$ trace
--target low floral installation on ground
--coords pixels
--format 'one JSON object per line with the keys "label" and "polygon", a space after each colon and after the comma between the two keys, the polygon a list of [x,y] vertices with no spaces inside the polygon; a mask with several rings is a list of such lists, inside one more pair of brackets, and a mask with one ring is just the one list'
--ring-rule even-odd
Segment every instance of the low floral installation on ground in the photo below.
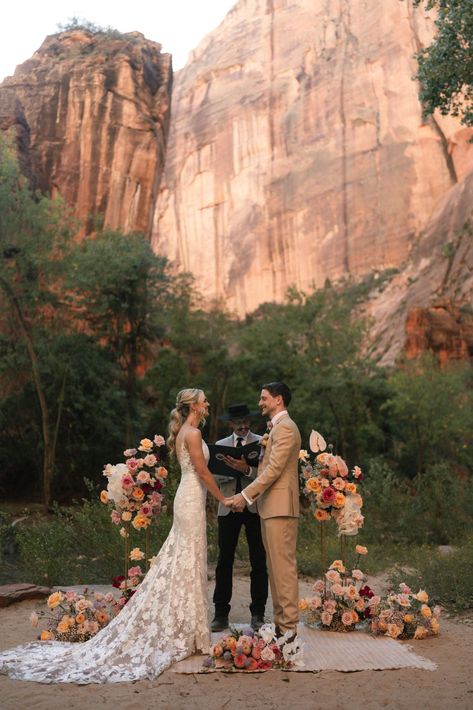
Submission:
{"label": "low floral installation on ground", "polygon": [[225,635],[212,647],[210,655],[204,661],[204,669],[209,670],[213,668],[229,672],[238,671],[252,672],[273,669],[288,669],[302,665],[302,646],[298,638],[290,631],[278,638],[274,624],[264,624],[257,633],[250,627],[244,627],[241,631],[232,627],[229,634]]}
{"label": "low floral installation on ground", "polygon": [[34,628],[38,628],[41,620],[46,620],[47,628],[42,630],[39,638],[43,641],[83,642],[90,639],[106,626],[116,613],[116,602],[112,593],[103,594],[96,592],[89,594],[87,587],[82,594],[71,591],[57,591],[51,594],[47,600],[47,611],[32,612],[29,619]]}
{"label": "low floral installation on ground", "polygon": [[399,592],[390,591],[384,599],[376,598],[376,603],[372,605],[371,631],[375,634],[381,634],[393,638],[421,640],[429,636],[434,636],[439,633],[440,625],[439,620],[441,613],[441,607],[429,604],[429,596],[425,590],[420,590],[415,594],[406,584],[402,583],[399,586]]}

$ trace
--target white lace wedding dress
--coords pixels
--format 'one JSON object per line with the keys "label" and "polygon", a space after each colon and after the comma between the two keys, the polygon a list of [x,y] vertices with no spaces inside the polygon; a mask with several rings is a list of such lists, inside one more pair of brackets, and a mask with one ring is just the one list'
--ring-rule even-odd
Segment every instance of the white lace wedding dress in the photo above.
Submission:
{"label": "white lace wedding dress", "polygon": [[[207,555],[205,510],[206,488],[201,482],[193,466],[187,448],[182,448],[178,456],[181,469],[181,480],[174,501],[174,519],[171,531],[137,591],[120,613],[107,627],[86,643],[67,643],[52,641],[29,643],[0,653],[0,672],[8,674],[11,678],[48,683],[68,682],[81,684],[130,681],[155,678],[171,665],[198,650],[208,654],[210,640],[207,592]],[[203,442],[204,453],[208,461],[208,448]]]}

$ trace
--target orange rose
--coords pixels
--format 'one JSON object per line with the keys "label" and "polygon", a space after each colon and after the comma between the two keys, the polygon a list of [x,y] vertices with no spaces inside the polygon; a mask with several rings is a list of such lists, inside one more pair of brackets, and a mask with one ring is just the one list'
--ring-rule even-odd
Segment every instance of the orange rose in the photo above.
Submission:
{"label": "orange rose", "polygon": [[82,613],[80,613],[76,615],[75,619],[78,624],[80,624],[84,622],[85,620],[85,615]]}
{"label": "orange rose", "polygon": [[357,489],[356,484],[348,482],[347,481],[345,488],[346,492],[351,494],[355,494]]}
{"label": "orange rose", "polygon": [[303,598],[299,600],[298,607],[300,611],[305,611],[308,607],[308,603],[306,599]]}
{"label": "orange rose", "polygon": [[316,478],[312,477],[307,479],[306,484],[305,482],[306,487],[309,491],[317,493],[321,490],[321,486],[320,481]]}
{"label": "orange rose", "polygon": [[344,506],[346,501],[345,495],[343,493],[339,492],[338,492],[335,497],[335,501],[334,502],[336,506],[340,508]]}
{"label": "orange rose", "polygon": [[124,511],[121,516],[121,517],[124,522],[128,522],[131,521],[132,517],[132,513],[129,511]]}
{"label": "orange rose", "polygon": [[157,468],[156,472],[159,478],[165,478],[168,476],[168,472],[166,468],[161,466],[162,467]]}
{"label": "orange rose", "polygon": [[319,509],[316,509],[314,513],[314,517],[319,521],[325,521],[330,519],[330,515],[327,511]]}
{"label": "orange rose", "polygon": [[55,609],[61,603],[63,599],[63,594],[59,591],[50,595],[47,601],[47,604],[50,609]]}
{"label": "orange rose", "polygon": [[108,616],[105,612],[100,610],[100,611],[97,612],[96,617],[98,622],[102,624],[108,621]]}
{"label": "orange rose", "polygon": [[68,631],[69,629],[69,625],[67,621],[61,621],[57,626],[57,631],[60,633],[64,633]]}
{"label": "orange rose", "polygon": [[52,632],[44,630],[41,631],[40,640],[42,641],[46,641],[53,640],[54,638],[54,636]]}
{"label": "orange rose", "polygon": [[108,503],[108,493],[106,490],[102,490],[100,494],[100,499],[103,504]]}
{"label": "orange rose", "polygon": [[367,555],[368,553],[368,549],[365,547],[360,545],[356,545],[355,550],[357,554],[362,555]]}
{"label": "orange rose", "polygon": [[140,514],[136,515],[132,523],[133,527],[138,530],[139,529],[143,529],[148,527],[151,521],[147,516],[139,515]]}
{"label": "orange rose", "polygon": [[413,615],[411,614],[406,614],[405,616],[404,614],[403,621],[408,624],[414,623],[413,622]]}
{"label": "orange rose", "polygon": [[133,498],[134,498],[137,500],[141,500],[144,498],[144,494],[142,489],[137,487],[133,489],[132,494]]}

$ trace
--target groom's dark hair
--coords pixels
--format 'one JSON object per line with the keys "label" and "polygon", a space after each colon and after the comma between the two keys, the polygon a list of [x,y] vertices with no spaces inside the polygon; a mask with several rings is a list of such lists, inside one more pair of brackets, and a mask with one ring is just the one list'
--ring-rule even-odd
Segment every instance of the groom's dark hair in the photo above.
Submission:
{"label": "groom's dark hair", "polygon": [[262,385],[262,389],[266,389],[273,397],[280,395],[281,396],[286,407],[289,405],[292,398],[292,394],[290,389],[285,383],[281,382],[273,382]]}

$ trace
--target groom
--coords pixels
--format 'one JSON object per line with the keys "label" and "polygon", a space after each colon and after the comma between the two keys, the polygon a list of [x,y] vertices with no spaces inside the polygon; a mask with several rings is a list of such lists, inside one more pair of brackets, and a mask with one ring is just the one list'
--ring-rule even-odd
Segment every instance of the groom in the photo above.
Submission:
{"label": "groom", "polygon": [[296,633],[298,618],[298,585],[296,555],[297,532],[299,509],[298,461],[301,443],[301,438],[297,426],[290,417],[287,408],[291,400],[291,392],[288,386],[281,382],[273,382],[262,386],[259,404],[262,414],[270,418],[263,459],[260,464],[257,478],[231,499],[232,510],[241,511],[248,504],[256,503],[261,520],[263,540],[266,551],[273,604],[273,614],[277,634],[281,635],[288,631]]}

